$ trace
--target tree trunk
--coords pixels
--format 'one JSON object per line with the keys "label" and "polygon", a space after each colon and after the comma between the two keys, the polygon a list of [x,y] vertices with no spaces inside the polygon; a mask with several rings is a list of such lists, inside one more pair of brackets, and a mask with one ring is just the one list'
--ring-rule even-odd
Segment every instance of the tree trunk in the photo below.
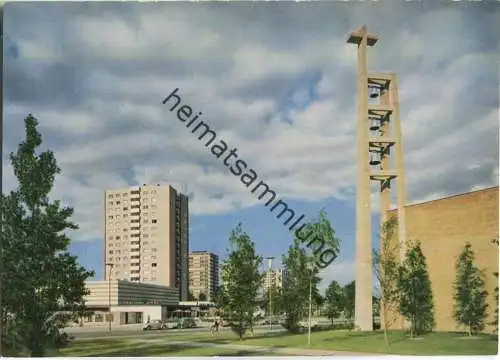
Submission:
{"label": "tree trunk", "polygon": [[468,336],[472,336],[472,326],[470,321],[469,320],[468,332]]}
{"label": "tree trunk", "polygon": [[390,345],[388,335],[388,331],[389,323],[387,313],[388,311],[384,308],[383,313],[382,311],[383,317],[384,334],[384,338],[386,346],[389,347]]}
{"label": "tree trunk", "polygon": [[384,328],[384,334],[385,346],[389,347],[390,346],[392,345],[390,344],[389,343],[389,336],[387,334],[387,330],[388,329]]}
{"label": "tree trunk", "polygon": [[33,338],[30,345],[31,345],[29,351],[30,349],[30,357],[43,357],[44,355],[44,348],[36,338],[36,336],[33,336]]}

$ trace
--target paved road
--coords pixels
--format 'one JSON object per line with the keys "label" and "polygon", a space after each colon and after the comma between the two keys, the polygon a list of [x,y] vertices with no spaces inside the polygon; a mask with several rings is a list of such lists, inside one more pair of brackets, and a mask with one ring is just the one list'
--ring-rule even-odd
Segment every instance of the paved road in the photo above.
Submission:
{"label": "paved road", "polygon": [[[141,326],[140,328],[124,327],[119,326],[112,328],[112,333],[109,333],[107,328],[70,328],[64,329],[67,333],[75,337],[75,340],[84,339],[101,339],[104,337],[125,338],[133,337],[150,338],[167,336],[170,334],[180,335],[184,333],[192,334],[208,332],[208,327],[203,327],[188,329],[171,329],[165,330],[143,331]],[[268,326],[258,326],[254,327],[254,332],[257,333],[270,332],[270,327]],[[273,325],[273,329],[272,332],[280,332],[284,330],[280,325]],[[224,328],[223,331],[230,331],[230,328]]]}

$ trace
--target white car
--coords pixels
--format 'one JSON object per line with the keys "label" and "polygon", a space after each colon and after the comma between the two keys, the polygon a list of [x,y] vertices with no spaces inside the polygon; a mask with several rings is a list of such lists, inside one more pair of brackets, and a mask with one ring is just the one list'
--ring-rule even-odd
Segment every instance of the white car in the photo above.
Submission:
{"label": "white car", "polygon": [[165,324],[160,320],[150,320],[144,324],[143,330],[162,330],[166,329],[166,324]]}

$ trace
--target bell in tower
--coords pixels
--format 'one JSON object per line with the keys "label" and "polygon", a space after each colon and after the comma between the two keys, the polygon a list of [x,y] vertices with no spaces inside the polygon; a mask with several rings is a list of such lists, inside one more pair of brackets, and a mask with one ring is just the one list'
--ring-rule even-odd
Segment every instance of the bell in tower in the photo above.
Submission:
{"label": "bell in tower", "polygon": [[375,166],[380,165],[381,161],[380,160],[380,155],[377,156],[375,153],[371,153],[370,156],[370,164],[371,166]]}
{"label": "bell in tower", "polygon": [[381,91],[379,87],[373,85],[369,85],[368,88],[369,92],[369,96],[371,99],[375,99],[379,97]]}
{"label": "bell in tower", "polygon": [[370,127],[370,131],[376,131],[380,129],[380,126],[378,120],[375,118],[370,118],[371,122]]}

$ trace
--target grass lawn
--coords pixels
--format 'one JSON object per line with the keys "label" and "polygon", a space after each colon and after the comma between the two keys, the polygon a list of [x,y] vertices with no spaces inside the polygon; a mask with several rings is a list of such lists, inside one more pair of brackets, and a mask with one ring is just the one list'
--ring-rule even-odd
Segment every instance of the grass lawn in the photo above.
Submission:
{"label": "grass lawn", "polygon": [[[267,350],[263,351],[216,348],[211,347],[195,348],[177,344],[169,344],[168,341],[185,341],[203,343],[238,344],[282,348],[307,348],[307,334],[291,335],[282,333],[264,334],[240,341],[232,332],[228,331],[215,338],[206,333],[190,334],[167,334],[156,339],[165,339],[165,343],[135,343],[128,339],[122,339],[82,340],[73,342],[69,347],[60,350],[55,356],[202,356],[265,356],[280,355]],[[452,333],[431,333],[423,336],[418,340],[411,340],[404,332],[390,332],[391,347],[385,347],[383,332],[349,332],[340,330],[316,332],[312,334],[312,349],[316,349],[362,353],[375,353],[417,355],[496,355],[498,348],[498,337],[488,336],[482,336],[472,339],[467,339],[464,334]]]}
{"label": "grass lawn", "polygon": [[[389,334],[391,345],[388,349],[385,345],[383,332],[349,332],[340,330],[317,332],[312,333],[311,348],[338,351],[394,354],[417,355],[495,355],[498,351],[498,337],[486,335],[471,339],[467,339],[463,333],[449,333],[439,332],[427,334],[418,340],[411,340],[404,332],[394,331]],[[269,334],[246,339],[239,341],[236,337],[228,332],[215,339],[207,335],[192,336],[190,341],[228,343],[276,347],[307,348],[307,334],[294,335],[280,334]]]}
{"label": "grass lawn", "polygon": [[106,339],[108,340],[86,341],[79,341],[72,344],[68,347],[50,355],[55,356],[85,357],[89,356],[96,357],[124,357],[147,356],[162,356],[166,357],[179,356],[267,356],[276,355],[265,352],[258,352],[254,351],[217,348],[186,347],[181,345],[167,343],[163,344],[131,343],[126,340]]}

